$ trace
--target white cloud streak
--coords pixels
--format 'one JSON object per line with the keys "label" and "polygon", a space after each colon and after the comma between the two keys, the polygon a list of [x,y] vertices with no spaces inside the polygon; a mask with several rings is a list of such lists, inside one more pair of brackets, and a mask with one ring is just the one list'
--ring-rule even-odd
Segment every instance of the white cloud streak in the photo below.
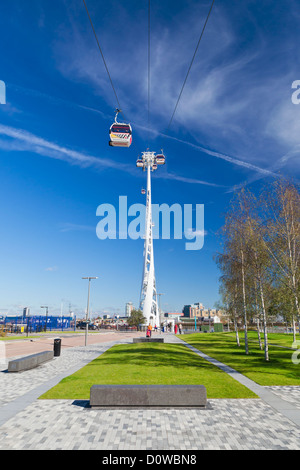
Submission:
{"label": "white cloud streak", "polygon": [[[0,125],[0,135],[14,140],[0,139],[0,148],[7,151],[30,151],[43,156],[64,161],[70,164],[76,165],[82,168],[94,168],[98,170],[103,170],[109,168],[133,174],[141,174],[135,172],[135,166],[132,164],[121,163],[110,159],[88,155],[81,152],[70,149],[52,142],[21,129],[13,128],[8,126]],[[166,173],[159,176],[165,179],[178,180],[186,183],[206,185],[216,187],[224,187],[219,185],[201,180],[185,177],[171,173]]]}
{"label": "white cloud streak", "polygon": [[110,168],[119,169],[126,171],[130,171],[130,165],[123,164],[110,159],[88,155],[59,145],[21,129],[13,128],[8,126],[0,125],[0,135],[14,139],[13,143],[5,141],[0,143],[5,150],[31,151],[44,156],[65,161],[71,164],[75,164],[83,168],[90,167],[94,167],[100,169]]}
{"label": "white cloud streak", "polygon": [[171,136],[164,136],[177,141],[185,145],[192,147],[197,150],[205,153],[209,155],[228,162],[232,164],[240,166],[244,168],[258,172],[267,176],[272,176],[276,177],[279,176],[268,169],[262,168],[249,162],[237,159],[225,154],[208,149],[199,145],[194,144]]}

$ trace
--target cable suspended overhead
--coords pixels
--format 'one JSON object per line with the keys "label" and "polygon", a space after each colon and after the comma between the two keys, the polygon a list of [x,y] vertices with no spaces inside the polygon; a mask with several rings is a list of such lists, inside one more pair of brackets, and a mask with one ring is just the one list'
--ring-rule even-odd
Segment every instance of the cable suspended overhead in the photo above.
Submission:
{"label": "cable suspended overhead", "polygon": [[207,24],[209,18],[214,4],[214,0],[212,2],[208,13],[203,27],[197,44],[190,64],[185,78],[180,92],[177,101],[172,115],[168,125],[166,133],[168,133],[170,127],[177,109],[180,100],[190,72],[195,58],[201,41]]}
{"label": "cable suspended overhead", "polygon": [[109,138],[110,136],[109,144],[110,146],[119,147],[129,147],[132,142],[132,129],[130,124],[121,123],[117,122],[117,117],[120,112],[124,115],[121,109],[120,103],[110,74],[108,68],[104,55],[97,36],[90,14],[85,0],[83,0],[84,5],[95,37],[99,50],[101,54],[106,71],[117,102],[115,121],[111,126],[109,132]]}

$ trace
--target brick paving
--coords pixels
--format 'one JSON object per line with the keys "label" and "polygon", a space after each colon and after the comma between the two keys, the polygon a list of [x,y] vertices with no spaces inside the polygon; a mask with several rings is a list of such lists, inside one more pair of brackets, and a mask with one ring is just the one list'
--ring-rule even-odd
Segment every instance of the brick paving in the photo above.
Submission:
{"label": "brick paving", "polygon": [[[300,427],[293,419],[289,419],[280,406],[283,402],[289,405],[289,412],[296,413],[300,408],[300,387],[260,387],[267,394],[258,399],[219,399],[209,400],[207,409],[106,409],[94,410],[88,407],[88,401],[80,400],[38,400],[39,396],[60,380],[102,353],[114,344],[132,341],[133,335],[121,334],[92,336],[86,348],[83,344],[83,337],[77,338],[78,344],[74,346],[70,339],[68,347],[63,348],[61,355],[35,369],[14,374],[5,372],[5,363],[0,368],[0,450],[162,450],[166,451],[221,450],[300,450]],[[165,335],[165,341],[177,341],[173,335]],[[270,396],[278,398],[278,400],[268,402]]]}

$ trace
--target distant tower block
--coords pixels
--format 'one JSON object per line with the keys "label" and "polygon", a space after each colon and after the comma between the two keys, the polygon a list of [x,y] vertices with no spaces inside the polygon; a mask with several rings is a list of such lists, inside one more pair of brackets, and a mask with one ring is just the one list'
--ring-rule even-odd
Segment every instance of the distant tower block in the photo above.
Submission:
{"label": "distant tower block", "polygon": [[156,287],[154,267],[153,239],[152,234],[152,219],[151,196],[151,171],[157,170],[157,165],[155,152],[143,152],[142,158],[137,161],[137,166],[143,168],[144,171],[147,170],[146,210],[145,230],[144,253],[144,262],[140,302],[140,307],[146,320],[147,324],[159,325],[159,314],[157,302]]}

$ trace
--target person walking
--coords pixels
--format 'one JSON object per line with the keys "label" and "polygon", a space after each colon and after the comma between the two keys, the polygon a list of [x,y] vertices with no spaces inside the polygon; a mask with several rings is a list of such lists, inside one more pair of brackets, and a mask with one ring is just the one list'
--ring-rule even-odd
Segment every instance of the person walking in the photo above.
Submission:
{"label": "person walking", "polygon": [[181,335],[182,331],[182,325],[180,322],[179,327],[179,332]]}
{"label": "person walking", "polygon": [[151,337],[152,330],[152,326],[150,323],[148,326],[147,332],[147,336],[150,337]]}

